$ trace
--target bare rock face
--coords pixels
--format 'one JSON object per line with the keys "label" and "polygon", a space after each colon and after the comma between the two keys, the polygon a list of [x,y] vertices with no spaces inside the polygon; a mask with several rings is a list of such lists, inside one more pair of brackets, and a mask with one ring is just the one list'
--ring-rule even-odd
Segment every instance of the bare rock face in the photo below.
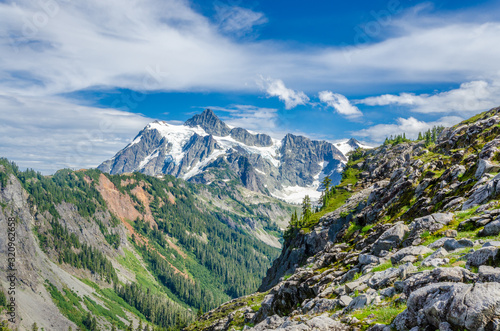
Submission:
{"label": "bare rock face", "polygon": [[474,284],[452,283],[440,283],[432,284],[412,292],[407,301],[407,308],[404,312],[397,316],[393,324],[400,331],[411,329],[415,327],[422,328],[430,327],[439,328],[442,322],[446,322],[454,329],[481,330],[500,330],[500,283],[480,283]]}
{"label": "bare rock face", "polygon": [[[305,175],[319,173],[321,169],[320,163],[325,161],[329,163],[323,172],[330,173],[341,164],[340,162],[343,158],[341,152],[333,145],[324,141],[314,141],[302,136],[296,136],[288,133],[283,139],[280,151],[281,159],[281,182],[285,185],[292,185],[296,184],[302,186],[311,185],[313,181],[312,177]],[[333,182],[338,182],[339,178],[332,178]]]}
{"label": "bare rock face", "polygon": [[185,122],[185,125],[192,127],[200,126],[202,128],[209,134],[219,136],[226,136],[230,134],[231,129],[215,115],[213,111],[207,108],[202,114],[198,114],[194,116],[190,119]]}
{"label": "bare rock face", "polygon": [[265,134],[252,134],[246,130],[241,128],[234,128],[229,132],[232,138],[249,146],[265,147],[272,146],[273,143],[271,137]]}

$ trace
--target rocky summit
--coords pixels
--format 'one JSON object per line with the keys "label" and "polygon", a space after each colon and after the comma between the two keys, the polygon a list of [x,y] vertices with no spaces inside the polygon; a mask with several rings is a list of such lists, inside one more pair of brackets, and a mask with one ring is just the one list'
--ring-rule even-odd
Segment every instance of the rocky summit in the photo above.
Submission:
{"label": "rocky summit", "polygon": [[346,153],[364,146],[354,139],[334,144],[324,141],[315,141],[305,137],[288,134],[280,141],[265,134],[254,133],[242,128],[231,128],[217,117],[211,110],[207,109],[201,114],[196,115],[181,125],[174,125],[161,121],[156,121],[147,125],[130,144],[116,154],[113,158],[102,163],[99,167],[101,171],[113,174],[122,174],[136,171],[149,175],[157,175],[168,174],[197,183],[217,185],[222,182],[234,182],[248,189],[277,197],[290,202],[300,202],[307,193],[316,200],[320,195],[318,189],[321,179],[328,175],[337,184],[340,180],[342,170],[347,160]]}
{"label": "rocky summit", "polygon": [[351,154],[340,184],[329,190],[327,199],[319,211],[292,220],[285,234],[285,241],[281,254],[274,262],[257,293],[233,300],[199,317],[187,330],[399,330],[500,330],[500,164],[500,107],[476,116],[453,127],[425,133],[420,140],[388,139],[384,145],[370,150],[359,150]]}

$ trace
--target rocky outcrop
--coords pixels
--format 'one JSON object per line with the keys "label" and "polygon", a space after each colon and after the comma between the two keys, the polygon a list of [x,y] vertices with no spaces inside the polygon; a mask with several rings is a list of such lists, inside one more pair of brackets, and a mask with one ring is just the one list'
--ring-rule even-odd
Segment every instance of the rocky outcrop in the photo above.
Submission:
{"label": "rocky outcrop", "polygon": [[230,134],[231,130],[227,125],[218,118],[212,110],[207,109],[200,114],[195,115],[191,118],[186,121],[185,124],[186,126],[193,127],[199,126],[203,129],[210,135],[221,136],[226,136]]}
{"label": "rocky outcrop", "polygon": [[249,146],[266,147],[272,146],[273,143],[271,137],[265,134],[252,134],[246,130],[241,128],[234,128],[229,132],[232,138]]}
{"label": "rocky outcrop", "polygon": [[411,329],[415,327],[421,328],[432,327],[440,330],[444,325],[449,329],[486,330],[500,330],[500,283],[489,283],[469,284],[444,282],[444,283],[431,284],[412,292],[407,301],[407,310],[398,316],[393,323],[398,331],[402,331]]}

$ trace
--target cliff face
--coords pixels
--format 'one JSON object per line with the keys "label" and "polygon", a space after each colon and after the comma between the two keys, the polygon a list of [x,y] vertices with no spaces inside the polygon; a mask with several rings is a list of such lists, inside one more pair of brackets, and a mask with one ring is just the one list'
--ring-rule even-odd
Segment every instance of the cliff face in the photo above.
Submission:
{"label": "cliff face", "polygon": [[308,219],[287,230],[285,243],[281,254],[268,271],[257,294],[230,302],[203,316],[191,326],[190,330],[225,330],[246,325],[247,330],[345,330],[352,329],[391,330],[430,329],[451,330],[500,330],[500,188],[499,161],[500,107],[443,131],[434,143],[422,141],[408,142],[355,152],[350,158],[341,182],[325,207]]}

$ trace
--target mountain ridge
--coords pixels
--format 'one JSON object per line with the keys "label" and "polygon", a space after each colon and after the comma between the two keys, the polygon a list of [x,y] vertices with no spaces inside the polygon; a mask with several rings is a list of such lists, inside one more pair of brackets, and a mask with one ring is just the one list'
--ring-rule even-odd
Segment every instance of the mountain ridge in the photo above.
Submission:
{"label": "mountain ridge", "polygon": [[[340,179],[340,174],[347,159],[345,154],[361,147],[367,148],[354,139],[335,144],[340,148],[329,142],[313,140],[306,137],[288,134],[280,141],[265,134],[252,133],[242,128],[231,128],[217,117],[212,110],[208,109],[202,113],[195,115],[182,125],[172,125],[162,121],[155,121],[149,124],[135,137],[133,141],[109,160],[103,162],[98,168],[104,172],[115,174],[138,171],[150,175],[169,174],[199,183],[211,184],[238,178],[241,186],[295,203],[299,203],[305,194],[309,194],[316,200],[319,196],[318,188],[321,178],[328,175],[336,184]],[[247,164],[243,168],[237,164]]]}

